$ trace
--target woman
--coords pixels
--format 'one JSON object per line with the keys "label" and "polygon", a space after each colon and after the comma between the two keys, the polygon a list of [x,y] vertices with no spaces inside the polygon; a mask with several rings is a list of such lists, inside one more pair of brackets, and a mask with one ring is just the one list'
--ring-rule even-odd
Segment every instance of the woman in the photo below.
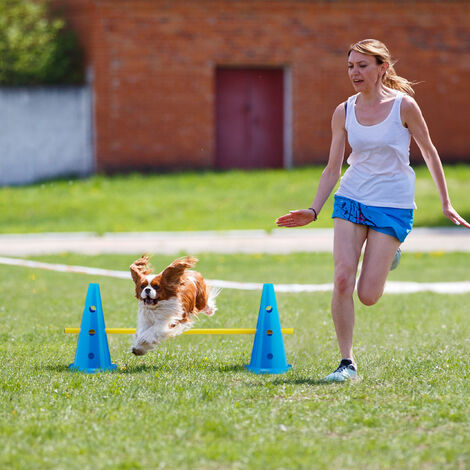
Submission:
{"label": "woman", "polygon": [[412,83],[396,74],[389,51],[383,43],[372,38],[353,43],[348,53],[348,74],[356,93],[337,107],[332,116],[332,138],[328,163],[322,174],[312,206],[308,209],[292,211],[275,221],[281,227],[299,227],[315,221],[340,176],[347,138],[352,150],[348,160],[349,167],[342,178],[334,203],[334,259],[335,271],[332,301],[332,315],[342,359],[337,369],[326,377],[326,381],[340,382],[357,377],[357,368],[353,355],[353,339],[354,313],[353,294],[356,283],[356,275],[362,248],[366,242],[361,272],[357,285],[359,301],[368,306],[375,304],[383,294],[386,278],[392,266],[399,258],[399,247],[411,230],[413,217],[415,175],[409,164],[410,136],[415,139],[438,189],[444,215],[457,225],[470,226],[455,210],[451,204],[439,155],[431,141],[426,124],[413,95]]}

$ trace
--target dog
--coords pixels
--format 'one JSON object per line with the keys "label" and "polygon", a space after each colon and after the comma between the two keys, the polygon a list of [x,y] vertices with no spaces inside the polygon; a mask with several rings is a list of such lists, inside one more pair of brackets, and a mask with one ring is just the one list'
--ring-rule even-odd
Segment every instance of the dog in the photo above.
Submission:
{"label": "dog", "polygon": [[183,257],[175,260],[159,274],[153,274],[149,262],[149,256],[144,255],[129,266],[135,286],[135,294],[138,301],[138,310],[137,329],[132,349],[132,353],[137,356],[144,355],[166,338],[176,336],[191,328],[199,313],[203,313],[209,316],[213,315],[217,310],[215,300],[221,289],[209,288],[200,272],[187,270],[194,267],[198,260],[192,256]]}

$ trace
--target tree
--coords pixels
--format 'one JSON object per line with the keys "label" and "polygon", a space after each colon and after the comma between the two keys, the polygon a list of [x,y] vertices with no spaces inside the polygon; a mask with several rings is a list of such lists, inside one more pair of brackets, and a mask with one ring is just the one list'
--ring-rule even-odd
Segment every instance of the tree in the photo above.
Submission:
{"label": "tree", "polygon": [[48,2],[44,0],[0,0],[0,85],[32,85],[55,84],[75,84],[84,82],[83,60],[81,51],[75,34],[65,28],[65,23],[63,19],[51,17]]}

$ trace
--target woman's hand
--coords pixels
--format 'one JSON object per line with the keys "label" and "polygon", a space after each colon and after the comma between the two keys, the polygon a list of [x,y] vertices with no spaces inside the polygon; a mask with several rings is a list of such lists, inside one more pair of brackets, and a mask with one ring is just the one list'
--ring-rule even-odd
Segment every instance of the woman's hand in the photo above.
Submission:
{"label": "woman's hand", "polygon": [[466,220],[462,218],[452,206],[450,202],[444,171],[437,151],[431,140],[427,126],[420,109],[416,102],[413,98],[406,96],[403,100],[404,117],[408,128],[410,132],[420,149],[423,157],[437,186],[442,205],[443,214],[452,222],[457,225],[461,225],[470,228],[470,224]]}
{"label": "woman's hand", "polygon": [[316,219],[314,212],[311,210],[305,209],[299,210],[291,211],[287,214],[280,217],[276,220],[276,224],[281,227],[297,227],[306,225],[310,223]]}
{"label": "woman's hand", "polygon": [[451,204],[447,204],[449,205],[443,207],[443,212],[445,216],[446,217],[452,222],[457,225],[461,225],[470,228],[470,224],[458,214]]}

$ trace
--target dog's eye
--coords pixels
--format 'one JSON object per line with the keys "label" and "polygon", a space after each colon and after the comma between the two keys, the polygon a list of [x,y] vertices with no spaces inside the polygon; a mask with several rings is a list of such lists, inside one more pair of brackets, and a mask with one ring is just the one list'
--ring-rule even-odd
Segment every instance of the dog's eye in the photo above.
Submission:
{"label": "dog's eye", "polygon": [[160,289],[159,288],[159,286],[157,285],[151,285],[152,288],[156,290]]}

